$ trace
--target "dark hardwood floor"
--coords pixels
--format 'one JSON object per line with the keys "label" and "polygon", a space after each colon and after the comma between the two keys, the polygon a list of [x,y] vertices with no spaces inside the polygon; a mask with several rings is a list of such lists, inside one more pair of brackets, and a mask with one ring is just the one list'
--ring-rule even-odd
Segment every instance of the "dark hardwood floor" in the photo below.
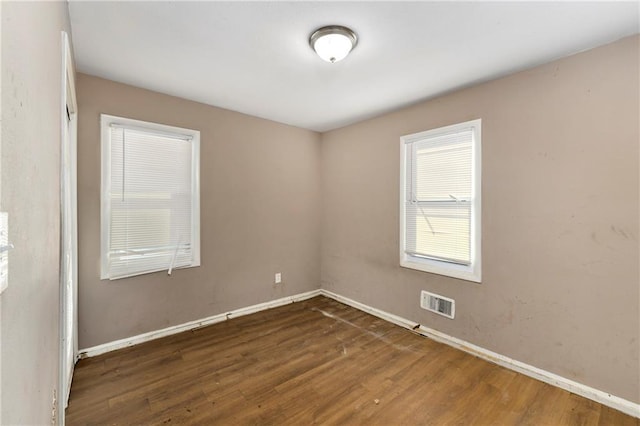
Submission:
{"label": "dark hardwood floor", "polygon": [[640,421],[615,410],[495,365],[439,343],[327,298],[317,298],[246,316],[80,361],[76,367],[67,414],[67,425],[220,424],[308,425],[312,424],[375,425],[473,424],[490,425],[640,425]]}

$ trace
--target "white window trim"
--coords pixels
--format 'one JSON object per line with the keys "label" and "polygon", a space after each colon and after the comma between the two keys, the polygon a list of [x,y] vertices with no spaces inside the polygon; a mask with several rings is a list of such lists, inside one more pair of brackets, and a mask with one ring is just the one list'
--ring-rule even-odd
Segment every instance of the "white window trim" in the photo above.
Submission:
{"label": "white window trim", "polygon": [[[109,194],[111,190],[110,177],[111,158],[110,137],[110,125],[120,125],[163,134],[178,135],[191,139],[192,145],[192,222],[192,237],[193,263],[179,268],[200,267],[200,139],[200,131],[132,119],[104,114],[101,114],[101,279],[109,279],[109,264],[108,255],[110,244],[110,232],[111,203]],[[140,275],[144,273],[135,273],[121,278]],[[158,269],[161,271],[166,269]]]}
{"label": "white window trim", "polygon": [[[401,161],[400,174],[400,245],[399,249],[400,263],[402,267],[423,271],[479,283],[481,282],[481,200],[481,118],[470,121],[464,122],[418,133],[402,136],[400,140],[400,157]],[[406,254],[406,216],[405,203],[407,179],[406,167],[407,147],[413,143],[422,139],[434,137],[454,132],[469,130],[473,131],[472,158],[472,198],[471,235],[471,262],[468,266],[439,260],[423,258]]]}

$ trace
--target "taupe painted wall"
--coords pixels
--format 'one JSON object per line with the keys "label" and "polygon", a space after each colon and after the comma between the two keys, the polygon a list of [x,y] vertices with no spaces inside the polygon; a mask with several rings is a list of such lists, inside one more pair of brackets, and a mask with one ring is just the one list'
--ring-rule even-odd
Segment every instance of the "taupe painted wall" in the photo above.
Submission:
{"label": "taupe painted wall", "polygon": [[[638,229],[639,179],[639,40],[637,36],[504,78],[444,96],[380,117],[322,135],[322,287],[521,361],[635,402],[640,402],[639,363],[640,314]],[[399,136],[477,118],[482,118],[483,201],[482,228],[483,283],[477,284],[399,267]],[[419,309],[419,293],[423,289],[456,299],[456,320],[450,320]]]}
{"label": "taupe painted wall", "polygon": [[1,314],[1,339],[2,378],[1,387],[2,406],[0,425],[51,424],[53,391],[58,387],[59,353],[59,275],[60,215],[59,184],[61,116],[61,30],[70,31],[66,2],[2,2],[2,145],[0,165],[2,184],[0,210],[9,212],[9,237],[16,247],[9,253],[9,288],[0,296]]}
{"label": "taupe painted wall", "polygon": [[[255,304],[319,288],[320,266],[320,135],[313,132],[85,75],[79,74],[77,85],[79,110],[78,145],[79,283],[79,348],[85,348]],[[113,281],[99,279],[100,239],[100,144],[99,113],[104,113],[200,130],[201,134],[201,267],[173,271],[172,277],[162,272]],[[283,284],[273,285],[275,272],[282,272]]]}
{"label": "taupe painted wall", "polygon": [[[635,402],[640,402],[639,371],[640,298],[638,260],[639,149],[638,48],[638,36],[442,97],[323,135],[81,74],[78,79],[79,127],[80,348],[84,348],[297,293],[321,287],[417,322],[497,352]],[[115,281],[99,281],[100,154],[99,116],[100,112],[198,129],[202,132],[202,267],[176,271],[172,277],[159,273]],[[398,263],[399,136],[475,118],[483,119],[483,284],[477,284],[401,268]],[[419,292],[424,289],[457,299],[457,317],[453,321],[419,309]],[[283,272],[283,286],[272,285],[274,272]]]}

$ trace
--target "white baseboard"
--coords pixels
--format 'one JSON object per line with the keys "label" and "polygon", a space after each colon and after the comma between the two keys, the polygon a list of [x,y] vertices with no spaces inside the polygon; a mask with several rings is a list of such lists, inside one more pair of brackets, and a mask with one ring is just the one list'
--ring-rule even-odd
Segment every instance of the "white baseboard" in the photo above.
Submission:
{"label": "white baseboard", "polygon": [[416,329],[417,323],[401,317],[364,304],[324,289],[319,289],[258,304],[155,331],[142,334],[84,349],[79,351],[80,358],[92,357],[108,352],[186,331],[195,329],[227,320],[233,318],[312,298],[319,295],[325,296],[395,324],[493,363],[605,405],[640,419],[640,404],[635,403],[527,364],[421,325]]}
{"label": "white baseboard", "polygon": [[171,335],[225,321],[231,318],[248,315],[253,313],[308,299],[322,294],[320,289],[311,291],[266,302],[230,311],[202,319],[193,321],[138,335],[79,350],[79,359],[96,356],[112,351],[135,345]]}
{"label": "white baseboard", "polygon": [[380,318],[423,335],[432,339],[509,369],[589,399],[618,410],[633,417],[640,418],[640,404],[635,403],[608,393],[541,369],[513,359],[465,341],[420,325],[416,330],[417,323],[356,301],[321,288],[320,294],[363,311]]}

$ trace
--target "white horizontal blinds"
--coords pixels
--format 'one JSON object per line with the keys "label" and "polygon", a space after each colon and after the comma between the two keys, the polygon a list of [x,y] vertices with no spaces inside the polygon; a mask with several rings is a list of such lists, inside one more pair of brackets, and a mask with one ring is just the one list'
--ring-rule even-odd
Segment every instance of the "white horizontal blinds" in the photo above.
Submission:
{"label": "white horizontal blinds", "polygon": [[111,215],[109,242],[109,278],[114,279],[141,273],[170,269],[191,264],[193,259],[192,244],[192,146],[190,138],[112,125],[109,130],[111,162],[110,201]]}
{"label": "white horizontal blinds", "polygon": [[407,192],[406,213],[407,235],[407,253],[414,256],[436,259],[466,265],[471,264],[471,243],[472,157],[473,131],[469,129],[420,139],[411,143],[411,148],[407,150],[407,180],[410,184]]}

